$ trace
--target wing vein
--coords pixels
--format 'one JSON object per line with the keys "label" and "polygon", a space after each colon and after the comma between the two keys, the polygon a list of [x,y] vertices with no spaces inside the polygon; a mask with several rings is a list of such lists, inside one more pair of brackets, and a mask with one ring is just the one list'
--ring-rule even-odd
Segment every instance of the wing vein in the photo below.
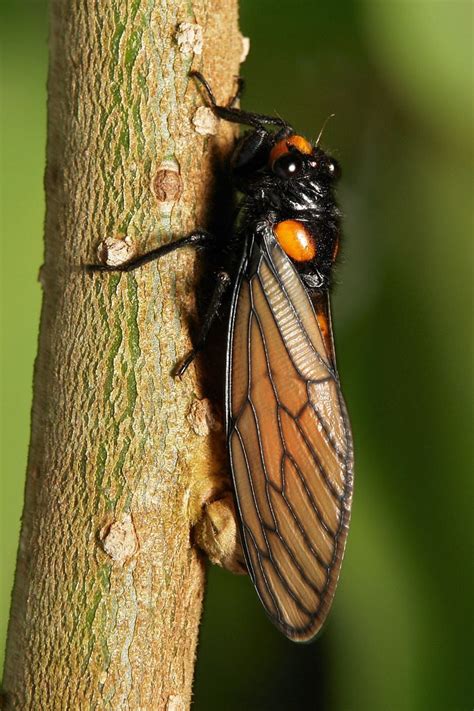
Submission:
{"label": "wing vein", "polygon": [[[277,404],[277,415],[280,437],[283,449],[285,453],[291,460],[297,469],[298,473],[300,473],[299,467],[296,467],[295,461],[288,452],[288,448],[284,437],[279,413],[281,408],[294,421],[295,421],[293,416],[281,401],[278,394],[278,390],[271,371],[271,365],[269,359],[268,349],[262,324],[258,314],[254,309],[251,310],[255,318],[261,335],[266,361],[267,370]],[[303,474],[302,483],[320,522],[323,527],[332,538],[334,534],[324,519],[312,495],[307,486],[306,481]],[[251,299],[253,300],[252,290],[251,292]],[[308,401],[307,405],[311,405]],[[292,359],[290,359],[294,366]]]}
{"label": "wing vein", "polygon": [[[276,385],[273,378],[270,367],[268,349],[264,332],[258,313],[253,310],[253,314],[260,332],[265,356],[267,371],[277,404],[277,416],[280,438],[283,450],[285,454],[292,462],[300,477],[303,477],[302,483],[315,512],[322,526],[333,539],[334,535],[326,523],[309,490],[303,475],[300,476],[300,470],[292,456],[288,451],[282,429],[281,421],[279,413],[280,409],[284,409],[291,418],[290,414],[280,401]],[[308,548],[320,566],[328,573],[328,567],[314,548],[308,537],[307,532],[294,512],[287,499],[284,490],[280,491],[273,482],[269,479],[262,455],[262,464],[267,484],[281,495],[294,519],[303,537]],[[275,526],[280,538],[289,554],[294,560],[294,554],[289,548],[284,538],[280,532],[270,497],[267,494],[267,500],[271,511]],[[282,475],[282,481],[284,481],[284,459],[280,464]],[[257,421],[256,424],[260,447],[261,445],[260,433]],[[252,403],[252,410],[256,421],[256,416]],[[305,575],[298,564],[298,568],[303,575]],[[319,587],[315,590],[320,594]]]}
{"label": "wing vein", "polygon": [[[294,317],[300,328],[306,342],[316,359],[324,366],[333,377],[335,380],[335,375],[329,363],[319,354],[311,340],[303,323],[297,312],[291,299],[280,277],[277,273],[273,265],[270,255],[266,254],[264,260],[277,282],[288,303]],[[285,342],[274,313],[269,301],[259,274],[258,275],[259,280],[266,299],[275,321],[275,323],[282,337],[283,342]],[[321,336],[321,332],[316,317],[315,318],[315,322]],[[314,310],[310,301],[310,309],[314,312]],[[301,377],[304,377],[300,372]]]}
{"label": "wing vein", "polygon": [[[261,526],[264,539],[270,556],[270,551],[269,544],[267,539],[266,532],[257,502],[253,485],[247,454],[240,431],[236,426],[235,431],[239,439],[243,452],[247,470],[250,487],[254,504]],[[273,601],[276,610],[278,614],[278,619],[281,623],[282,617],[280,607],[275,598],[271,587],[268,583],[265,571],[261,565],[262,579],[263,577],[268,592]],[[245,523],[245,529],[247,529],[250,534],[260,561],[260,557],[261,551],[257,544],[249,526]]]}
{"label": "wing vein", "polygon": [[344,494],[339,494],[331,480],[322,462],[299,422],[299,418],[307,407],[312,407],[311,403],[307,402],[301,412],[297,416],[293,418],[300,434],[311,454],[316,464],[320,471],[326,485],[329,491],[335,500],[340,503],[343,498]]}
{"label": "wing vein", "polygon": [[[299,572],[306,578],[301,568],[280,532],[270,496],[268,494],[268,486],[271,480],[269,478],[264,455],[259,422],[253,401],[251,395],[252,371],[252,365],[251,344],[249,343],[249,361],[248,402],[252,412],[257,435],[260,459],[265,479],[265,490],[267,502],[271,513],[275,528],[274,532],[276,533],[290,556]],[[292,597],[299,608],[306,614],[311,616],[312,614],[301,602],[293,592],[281,572],[281,570],[274,557],[265,532],[264,537],[268,548],[270,560],[276,572],[288,594]],[[254,318],[260,331],[268,370],[268,362],[264,335],[261,329],[260,320],[256,311],[253,296],[252,284],[250,281],[249,285],[251,308],[251,317],[249,323]],[[311,586],[315,592],[319,593],[308,580],[304,580]],[[253,486],[253,482],[251,482],[251,487],[254,497],[255,505],[256,503]],[[276,391],[273,391],[278,405],[278,397]],[[264,523],[263,529],[268,530]]]}
{"label": "wing vein", "polygon": [[[308,403],[314,412],[329,443],[339,461],[344,464],[346,463],[346,455],[341,452],[331,433],[328,429],[324,419],[321,414],[312,401],[308,389],[312,383],[318,384],[318,381],[311,380],[313,381],[306,380],[306,386],[308,397]],[[338,391],[337,382],[336,380],[336,391]],[[338,396],[338,402],[340,407],[339,394]]]}

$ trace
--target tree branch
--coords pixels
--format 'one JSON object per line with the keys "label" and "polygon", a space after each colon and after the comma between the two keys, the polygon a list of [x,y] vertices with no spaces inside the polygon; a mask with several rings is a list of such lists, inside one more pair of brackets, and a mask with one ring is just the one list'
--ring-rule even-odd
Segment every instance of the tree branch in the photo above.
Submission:
{"label": "tree branch", "polygon": [[[7,709],[186,709],[189,705],[204,582],[204,563],[190,543],[190,528],[198,516],[203,483],[220,465],[221,452],[212,450],[210,437],[196,434],[189,420],[190,409],[204,393],[192,367],[180,383],[170,376],[176,361],[190,348],[186,318],[195,312],[195,255],[188,250],[129,274],[85,274],[79,265],[96,260],[96,249],[103,240],[128,235],[140,253],[203,225],[214,182],[207,138],[195,132],[191,119],[203,100],[188,74],[190,67],[203,69],[222,102],[232,94],[241,48],[235,0],[131,0],[127,1],[52,0],[46,193],[47,203],[45,264],[42,270],[44,297],[35,380],[31,439],[23,521],[8,638],[4,685]],[[229,154],[235,129],[221,123],[212,145],[216,159]],[[199,55],[199,34],[192,25],[202,27],[203,51]]]}

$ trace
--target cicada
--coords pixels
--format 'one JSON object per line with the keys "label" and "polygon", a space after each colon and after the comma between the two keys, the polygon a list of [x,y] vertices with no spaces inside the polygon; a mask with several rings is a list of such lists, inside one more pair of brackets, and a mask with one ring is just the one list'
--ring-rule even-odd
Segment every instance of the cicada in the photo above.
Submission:
{"label": "cicada", "polygon": [[[330,308],[331,277],[339,249],[341,219],[334,192],[340,171],[337,161],[320,149],[319,140],[312,144],[281,118],[248,112],[234,107],[235,101],[219,106],[208,83],[200,73],[193,73],[207,93],[209,103],[217,118],[251,127],[237,142],[229,165],[234,186],[242,195],[233,232],[219,240],[205,230],[198,230],[113,269],[128,272],[184,246],[208,247],[221,256],[215,289],[193,350],[175,371],[181,376],[206,341],[211,324],[221,308],[227,291],[232,290],[227,342],[225,403],[227,442],[242,543],[248,571],[265,610],[274,624],[291,640],[306,642],[316,635],[327,617],[337,584],[348,531],[353,483],[353,450],[351,429],[337,371]],[[90,270],[112,270],[107,265],[95,265]]]}

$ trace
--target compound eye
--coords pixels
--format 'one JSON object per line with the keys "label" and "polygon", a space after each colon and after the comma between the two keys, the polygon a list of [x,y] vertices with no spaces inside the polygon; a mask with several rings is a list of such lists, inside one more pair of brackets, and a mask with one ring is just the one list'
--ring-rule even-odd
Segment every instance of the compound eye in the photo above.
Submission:
{"label": "compound eye", "polygon": [[279,177],[286,179],[297,176],[303,168],[303,160],[301,156],[296,153],[289,153],[279,157],[273,164],[272,168],[274,173]]}

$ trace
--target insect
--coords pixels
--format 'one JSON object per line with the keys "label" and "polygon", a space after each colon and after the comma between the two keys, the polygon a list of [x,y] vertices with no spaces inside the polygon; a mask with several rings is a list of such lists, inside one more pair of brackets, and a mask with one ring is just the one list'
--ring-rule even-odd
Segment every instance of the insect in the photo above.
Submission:
{"label": "insect", "polygon": [[[203,345],[228,288],[233,288],[229,322],[226,368],[226,432],[242,541],[248,570],[265,610],[276,626],[290,639],[308,642],[318,633],[328,613],[337,583],[349,525],[353,475],[353,450],[350,426],[337,372],[330,310],[329,289],[340,240],[340,216],[333,190],[339,175],[339,165],[318,146],[301,137],[281,118],[246,112],[234,107],[234,100],[224,107],[217,104],[209,84],[200,73],[193,73],[206,92],[210,105],[219,118],[251,127],[237,143],[230,163],[235,188],[243,194],[235,229],[220,243],[202,229],[112,269],[129,272],[182,246],[209,247],[222,256],[215,289],[195,347],[175,372],[181,376]],[[105,265],[95,265],[90,270],[111,270]]]}

